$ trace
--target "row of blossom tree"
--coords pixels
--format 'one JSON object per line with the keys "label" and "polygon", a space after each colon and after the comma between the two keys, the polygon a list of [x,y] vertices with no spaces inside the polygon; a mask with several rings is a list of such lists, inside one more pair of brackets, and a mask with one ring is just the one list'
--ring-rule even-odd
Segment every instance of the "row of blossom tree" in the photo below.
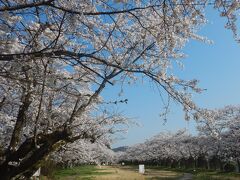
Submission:
{"label": "row of blossom tree", "polygon": [[198,125],[199,135],[195,136],[189,135],[185,130],[181,130],[175,133],[167,132],[161,133],[148,140],[143,143],[132,146],[125,152],[119,155],[119,161],[131,163],[144,163],[152,165],[158,165],[183,168],[195,168],[218,169],[223,170],[229,168],[225,165],[233,164],[235,167],[237,172],[240,172],[240,107],[229,106],[219,110],[208,111],[206,112],[208,120],[198,119]]}
{"label": "row of blossom tree", "polygon": [[103,101],[99,96],[106,86],[110,86],[125,82],[136,82],[136,78],[148,78],[161,87],[168,96],[182,105],[184,110],[188,113],[198,109],[191,99],[191,92],[201,92],[195,80],[186,81],[174,76],[171,68],[175,66],[183,56],[182,49],[189,39],[206,40],[197,34],[197,29],[206,22],[204,9],[209,5],[220,11],[221,15],[227,18],[227,27],[233,31],[234,37],[238,40],[237,33],[236,18],[239,8],[239,0],[228,1],[222,0],[148,0],[144,1],[136,0],[127,1],[103,0],[0,0],[0,7],[0,141],[0,169],[1,179],[22,178],[30,177],[46,158],[54,151],[66,144],[80,139],[94,141],[105,134],[115,132],[114,125],[121,123],[126,123],[126,119],[118,115],[110,115],[97,106]]}
{"label": "row of blossom tree", "polygon": [[116,163],[116,156],[115,152],[111,150],[109,142],[106,142],[106,139],[99,139],[97,142],[93,143],[90,142],[85,140],[79,140],[71,144],[68,144],[62,147],[56,152],[52,153],[51,157],[50,155],[52,161],[58,166],[63,167],[70,167],[88,164],[99,165],[109,165],[113,163]]}

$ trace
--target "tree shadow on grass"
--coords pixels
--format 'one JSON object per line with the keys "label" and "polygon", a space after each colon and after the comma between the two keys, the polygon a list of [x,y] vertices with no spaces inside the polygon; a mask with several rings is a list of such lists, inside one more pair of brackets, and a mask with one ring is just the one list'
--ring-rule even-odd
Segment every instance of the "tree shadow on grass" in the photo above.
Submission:
{"label": "tree shadow on grass", "polygon": [[[62,169],[57,170],[54,174],[55,179],[66,179],[71,177],[75,179],[83,179],[87,180],[88,179],[92,179],[94,175],[95,176],[106,175],[111,174],[114,172],[109,172],[103,170],[107,169],[100,169],[95,166],[78,166],[78,167]],[[100,172],[103,171],[105,171],[104,172]]]}

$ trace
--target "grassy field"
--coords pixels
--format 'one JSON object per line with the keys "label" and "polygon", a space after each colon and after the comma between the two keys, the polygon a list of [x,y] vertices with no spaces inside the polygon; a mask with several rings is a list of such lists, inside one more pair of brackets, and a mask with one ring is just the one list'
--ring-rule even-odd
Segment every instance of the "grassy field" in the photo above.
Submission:
{"label": "grassy field", "polygon": [[236,173],[232,172],[228,173],[216,171],[208,171],[205,169],[195,169],[197,170],[191,169],[184,169],[174,168],[170,168],[155,166],[149,166],[146,168],[160,170],[164,170],[168,171],[170,170],[176,172],[188,173],[193,174],[193,180],[240,180],[240,173]]}
{"label": "grassy field", "polygon": [[240,174],[238,173],[224,173],[218,172],[214,171],[216,172],[200,172],[195,174],[194,176],[194,180],[240,180]]}
{"label": "grassy field", "polygon": [[186,173],[193,174],[193,180],[240,180],[240,173],[222,173],[214,171],[207,171],[199,170],[193,171],[192,169],[186,170],[165,168],[153,166],[146,166],[146,171],[144,175],[138,173],[138,166],[80,166],[78,167],[64,169],[60,169],[54,172],[54,176],[50,178],[42,177],[41,180],[82,180],[80,179],[87,180],[146,180],[150,179],[159,180],[177,180],[181,178]]}
{"label": "grassy field", "polygon": [[60,169],[55,172],[54,175],[54,179],[92,179],[92,178],[104,175],[108,175],[112,173],[112,172],[105,170],[107,169],[96,167],[98,166],[79,166],[77,167],[64,169]]}
{"label": "grassy field", "polygon": [[169,180],[175,180],[182,176],[182,173],[170,171],[151,169],[147,169],[144,175],[137,172],[137,167],[133,167],[123,166],[125,167],[117,166],[81,166],[72,168],[64,169],[60,169],[55,172],[53,177],[51,178],[42,177],[41,179],[46,180],[81,180],[79,179],[88,180],[116,180],[114,179],[123,180],[143,180],[148,179]]}

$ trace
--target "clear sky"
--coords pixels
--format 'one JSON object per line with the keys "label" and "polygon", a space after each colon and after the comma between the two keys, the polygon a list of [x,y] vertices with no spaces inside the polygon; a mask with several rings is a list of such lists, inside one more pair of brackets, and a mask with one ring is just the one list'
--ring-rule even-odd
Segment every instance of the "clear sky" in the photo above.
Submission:
{"label": "clear sky", "polygon": [[[209,22],[199,32],[200,35],[207,36],[209,39],[214,41],[214,44],[207,44],[195,41],[190,41],[183,51],[189,56],[183,60],[185,68],[181,72],[177,71],[181,78],[188,79],[196,79],[200,80],[199,86],[207,90],[200,94],[195,94],[193,98],[198,106],[206,108],[220,108],[230,104],[235,105],[240,104],[240,45],[233,39],[232,32],[224,28],[226,20],[218,15],[216,11],[210,10],[207,14]],[[150,85],[147,81],[146,83],[129,86],[124,86],[124,95],[118,98],[119,87],[109,87],[104,91],[103,96],[106,100],[123,99],[127,98],[129,100],[127,104],[116,105],[116,108],[127,116],[135,119],[142,126],[136,127],[137,126],[130,127],[127,134],[123,135],[124,139],[118,141],[112,146],[115,147],[129,145],[140,143],[158,133],[166,130],[175,131],[182,128],[187,128],[190,133],[196,133],[194,120],[191,120],[188,124],[184,119],[184,114],[180,105],[174,104],[171,105],[171,110],[167,117],[167,121],[165,125],[163,125],[163,119],[159,116],[162,111],[162,107],[161,98],[157,90]]]}

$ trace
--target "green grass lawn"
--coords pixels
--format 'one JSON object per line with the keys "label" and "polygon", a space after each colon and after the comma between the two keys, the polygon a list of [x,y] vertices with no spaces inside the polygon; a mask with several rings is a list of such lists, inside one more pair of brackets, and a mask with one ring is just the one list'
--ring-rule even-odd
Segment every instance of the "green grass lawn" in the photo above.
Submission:
{"label": "green grass lawn", "polygon": [[191,168],[189,169],[173,168],[157,166],[146,166],[146,168],[151,169],[167,170],[171,171],[187,173],[190,173],[194,175],[193,178],[193,180],[240,180],[240,173],[230,172],[231,173],[222,172],[211,170],[201,169],[197,169],[195,170]]}
{"label": "green grass lawn", "polygon": [[75,179],[78,179],[78,177],[82,179],[92,179],[93,176],[95,176],[111,174],[111,172],[100,172],[106,169],[100,169],[95,166],[85,165],[84,166],[80,166],[71,168],[61,169],[56,170],[54,174],[54,179],[65,179],[69,177],[75,177]]}
{"label": "green grass lawn", "polygon": [[240,180],[240,173],[227,173],[212,171],[213,172],[207,171],[209,172],[199,172],[194,174],[194,180]]}
{"label": "green grass lawn", "polygon": [[[112,166],[106,167],[102,166],[101,168],[96,166],[86,165],[71,168],[59,169],[54,172],[52,177],[47,180],[73,180],[84,179],[84,180],[112,178],[113,180],[125,177],[132,177],[136,176],[136,179],[148,179],[171,180],[176,180],[180,177],[185,173],[189,173],[193,174],[193,180],[240,180],[240,173],[226,173],[214,171],[207,171],[203,169],[197,169],[195,170],[191,169],[187,169],[169,168],[157,166],[145,166],[146,172],[145,176],[139,176],[137,172],[138,166]],[[171,174],[175,172],[174,176]]]}
{"label": "green grass lawn", "polygon": [[109,166],[105,167],[103,166],[100,168],[96,166],[79,166],[77,167],[63,169],[59,169],[54,172],[52,177],[47,179],[48,180],[72,180],[85,179],[83,180],[102,179],[123,179],[125,180],[129,178],[132,180],[132,179],[139,180],[147,179],[164,180],[176,180],[183,175],[180,173],[175,173],[171,171],[159,171],[155,169],[146,169],[146,174],[142,175],[138,173],[138,166]]}

